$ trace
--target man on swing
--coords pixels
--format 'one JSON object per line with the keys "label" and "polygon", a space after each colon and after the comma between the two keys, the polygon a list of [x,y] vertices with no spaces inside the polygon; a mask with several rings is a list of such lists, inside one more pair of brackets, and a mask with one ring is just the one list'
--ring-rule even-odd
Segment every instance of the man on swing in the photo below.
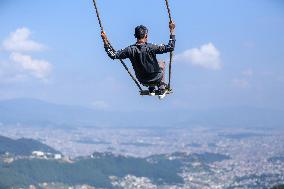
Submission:
{"label": "man on swing", "polygon": [[169,22],[170,33],[171,33],[169,42],[166,46],[165,44],[159,45],[148,43],[148,30],[145,26],[141,25],[136,27],[134,36],[137,40],[135,44],[128,47],[117,52],[112,49],[109,43],[105,32],[103,31],[101,32],[101,36],[103,40],[105,49],[108,55],[112,59],[124,59],[129,58],[131,62],[137,78],[142,85],[149,87],[149,93],[151,96],[155,96],[155,87],[157,86],[159,90],[159,98],[164,98],[166,94],[167,90],[167,86],[165,82],[165,62],[156,60],[156,54],[161,54],[170,52],[174,51],[175,45],[175,34],[174,36],[175,22]]}

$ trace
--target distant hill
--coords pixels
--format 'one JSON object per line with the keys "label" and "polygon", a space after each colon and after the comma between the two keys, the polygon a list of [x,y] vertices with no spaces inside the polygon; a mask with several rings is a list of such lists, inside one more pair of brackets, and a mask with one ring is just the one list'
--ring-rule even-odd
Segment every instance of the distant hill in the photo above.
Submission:
{"label": "distant hill", "polygon": [[[108,111],[101,111],[79,106],[60,105],[46,102],[34,99],[13,99],[11,100],[0,101],[0,123],[11,125],[19,124],[39,127],[42,126],[65,127],[83,126],[114,127],[181,127],[199,125],[209,127],[241,127],[280,127],[284,125],[284,110],[279,110],[245,107],[225,108],[204,110],[162,109],[158,111],[134,111],[130,112]],[[157,119],[157,117],[162,117],[162,119]]]}
{"label": "distant hill", "polygon": [[103,116],[94,110],[77,106],[58,105],[56,104],[45,102],[40,100],[32,99],[11,99],[13,100],[0,101],[0,122],[7,124],[18,124],[18,123],[31,125],[36,126],[48,126],[52,125],[54,126],[58,125],[86,123],[90,123],[95,124],[96,117]]}
{"label": "distant hill", "polygon": [[59,153],[59,152],[52,148],[40,142],[35,140],[22,138],[23,139],[14,140],[6,137],[0,136],[0,155],[5,153],[8,152],[11,154],[16,155],[23,156],[27,156],[31,155],[33,151],[40,151],[54,153]]}

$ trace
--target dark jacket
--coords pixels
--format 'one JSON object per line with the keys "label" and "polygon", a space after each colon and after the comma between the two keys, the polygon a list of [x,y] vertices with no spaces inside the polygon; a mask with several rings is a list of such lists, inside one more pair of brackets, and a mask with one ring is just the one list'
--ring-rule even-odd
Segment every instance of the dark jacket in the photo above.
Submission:
{"label": "dark jacket", "polygon": [[173,51],[174,51],[175,45],[175,35],[171,35],[170,38],[169,42],[166,46],[165,44],[160,45],[150,44],[152,43],[136,44],[132,45],[124,49],[117,51],[117,52],[112,49],[110,45],[106,44],[105,45],[105,49],[108,55],[111,59],[124,59],[129,58],[131,62],[137,78],[142,84],[147,84],[151,83],[160,82],[163,76],[161,68],[159,66],[156,56],[156,54],[160,54],[167,53]]}

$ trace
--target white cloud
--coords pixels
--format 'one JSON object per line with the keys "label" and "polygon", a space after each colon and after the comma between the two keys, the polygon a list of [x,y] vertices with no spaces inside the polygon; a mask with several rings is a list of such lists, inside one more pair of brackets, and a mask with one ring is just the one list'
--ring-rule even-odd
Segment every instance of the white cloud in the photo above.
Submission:
{"label": "white cloud", "polygon": [[108,109],[109,107],[109,105],[106,101],[100,100],[93,102],[92,105],[95,109],[104,110]]}
{"label": "white cloud", "polygon": [[249,81],[245,79],[237,79],[237,78],[233,80],[233,84],[238,87],[243,88],[248,88],[250,85]]}
{"label": "white cloud", "polygon": [[31,31],[27,28],[23,27],[18,29],[14,32],[11,33],[9,37],[5,40],[4,39],[3,45],[4,49],[8,51],[25,52],[37,51],[41,51],[45,49],[45,46],[41,44],[30,39],[31,33]]}
{"label": "white cloud", "polygon": [[202,45],[200,48],[195,48],[187,50],[180,54],[176,55],[176,61],[180,62],[191,63],[192,65],[202,67],[207,69],[218,70],[222,68],[222,66],[220,58],[220,53],[218,49],[211,43],[210,43]]}
{"label": "white cloud", "polygon": [[46,79],[49,75],[52,69],[52,65],[48,62],[44,60],[37,60],[28,55],[24,55],[20,53],[12,53],[10,56],[11,61],[18,63],[22,70],[31,75],[39,79]]}
{"label": "white cloud", "polygon": [[249,69],[242,71],[242,74],[247,77],[252,77],[254,75],[254,71],[250,69]]}
{"label": "white cloud", "polygon": [[7,84],[11,83],[20,82],[26,81],[30,77],[21,67],[21,65],[14,63],[10,61],[0,61],[0,84]]}
{"label": "white cloud", "polygon": [[[31,55],[27,54],[28,52],[41,51],[45,49],[45,46],[41,44],[30,39],[31,35],[31,31],[28,28],[24,27],[18,29],[10,34],[4,41],[2,45],[3,53],[7,53],[9,56],[9,60],[0,61],[0,75],[1,83],[19,82],[26,81],[30,79],[38,79],[44,81],[46,81],[52,70],[52,65],[48,61],[41,59],[34,59]],[[25,52],[25,54],[22,53]]]}

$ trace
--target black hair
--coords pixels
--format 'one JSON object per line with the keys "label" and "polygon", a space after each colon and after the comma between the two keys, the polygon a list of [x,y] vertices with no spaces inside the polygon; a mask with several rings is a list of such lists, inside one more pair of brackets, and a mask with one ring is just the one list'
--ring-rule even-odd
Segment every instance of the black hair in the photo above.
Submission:
{"label": "black hair", "polygon": [[147,27],[146,27],[142,25],[139,25],[141,26],[137,26],[135,29],[135,33],[134,36],[138,39],[142,39],[143,38],[148,34],[148,30]]}

